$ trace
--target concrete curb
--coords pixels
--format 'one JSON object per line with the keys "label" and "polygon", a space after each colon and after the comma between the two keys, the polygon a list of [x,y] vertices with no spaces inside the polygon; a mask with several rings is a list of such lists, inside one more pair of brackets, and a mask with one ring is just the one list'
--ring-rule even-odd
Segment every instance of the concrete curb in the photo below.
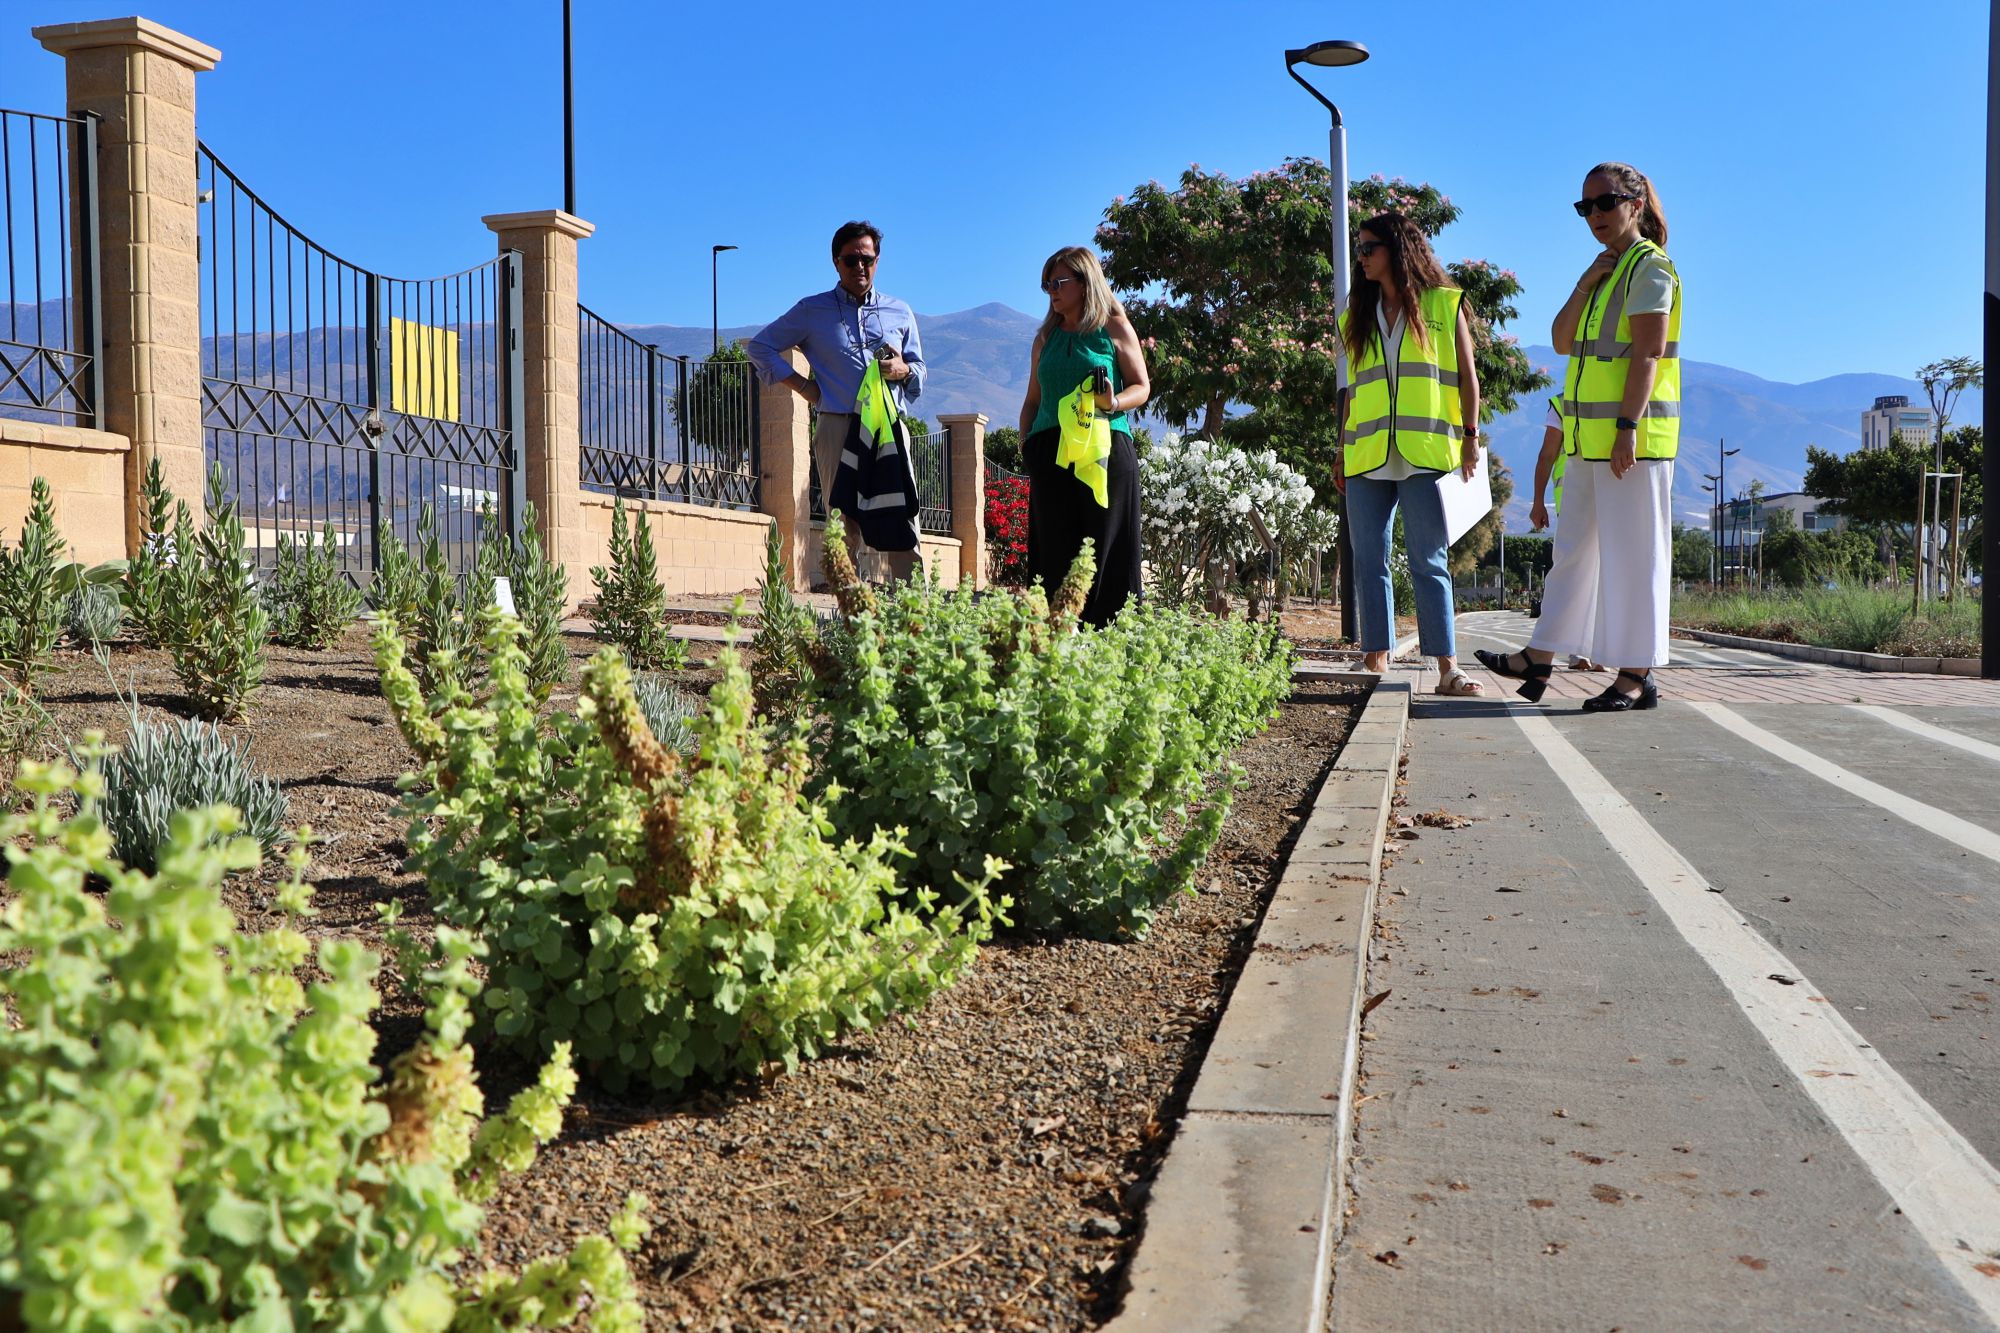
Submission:
{"label": "concrete curb", "polygon": [[1108,1333],[1171,1329],[1176,1333],[1321,1333],[1325,1326],[1333,1252],[1342,1228],[1366,970],[1388,813],[1414,689],[1408,681],[1381,680],[1314,801],[1265,914],[1152,1191],[1122,1310],[1106,1327]]}
{"label": "concrete curb", "polygon": [[1673,634],[1718,646],[1749,649],[1787,658],[1865,671],[1979,676],[1980,660],[1975,658],[1908,657],[1790,643],[1675,626],[1670,630]]}

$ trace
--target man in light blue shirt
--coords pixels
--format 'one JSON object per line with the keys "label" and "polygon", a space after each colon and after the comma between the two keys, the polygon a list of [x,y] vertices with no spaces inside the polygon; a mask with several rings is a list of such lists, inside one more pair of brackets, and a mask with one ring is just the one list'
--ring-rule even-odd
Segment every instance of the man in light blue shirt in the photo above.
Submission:
{"label": "man in light blue shirt", "polygon": [[[752,338],[747,347],[750,358],[764,382],[784,385],[820,409],[812,447],[824,494],[831,490],[855,412],[855,401],[869,361],[881,358],[883,379],[902,412],[922,393],[924,362],[915,314],[907,303],[875,290],[882,234],[871,223],[858,221],[846,223],[834,233],[831,249],[838,282],[834,289],[806,297]],[[905,578],[915,569],[919,552],[877,552],[874,557],[892,578]],[[794,347],[803,353],[813,372],[813,378],[795,372],[783,354]],[[845,526],[849,547],[859,556],[863,550],[857,525],[848,517]]]}

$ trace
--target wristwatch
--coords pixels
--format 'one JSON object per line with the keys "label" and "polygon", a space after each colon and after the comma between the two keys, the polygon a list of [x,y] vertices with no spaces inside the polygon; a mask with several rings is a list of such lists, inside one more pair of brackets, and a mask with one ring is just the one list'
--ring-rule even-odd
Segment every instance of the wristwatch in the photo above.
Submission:
{"label": "wristwatch", "polygon": [[1620,416],[1616,420],[1616,429],[1620,431],[1636,431],[1639,423],[1633,419]]}

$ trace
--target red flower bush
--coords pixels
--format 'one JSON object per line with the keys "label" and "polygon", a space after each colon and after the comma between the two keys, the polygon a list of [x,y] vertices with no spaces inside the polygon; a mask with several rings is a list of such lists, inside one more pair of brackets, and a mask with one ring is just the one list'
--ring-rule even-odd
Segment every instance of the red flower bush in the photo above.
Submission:
{"label": "red flower bush", "polygon": [[985,486],[986,526],[989,555],[989,577],[994,583],[1025,586],[1029,581],[1028,548],[1028,483],[1025,477],[988,475]]}

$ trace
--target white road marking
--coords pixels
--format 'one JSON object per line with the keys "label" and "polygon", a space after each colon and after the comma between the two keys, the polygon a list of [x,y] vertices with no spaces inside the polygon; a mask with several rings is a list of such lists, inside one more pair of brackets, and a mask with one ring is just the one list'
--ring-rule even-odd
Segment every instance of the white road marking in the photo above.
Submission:
{"label": "white road marking", "polygon": [[1886,707],[1867,705],[1848,705],[1856,711],[1867,714],[1916,735],[1950,746],[1958,748],[1987,759],[2000,763],[2000,745],[1965,736],[1909,716]]}
{"label": "white road marking", "polygon": [[[1939,1262],[1988,1318],[2000,1324],[2000,1283],[1972,1267],[2000,1255],[2000,1173],[1943,1117],[1828,1003],[1814,1003],[1818,991],[1792,961],[1757,933],[1647,821],[1543,715],[1517,707],[1513,716],[1532,743],[1692,948],[1714,972],[1747,1018],[1898,1206]],[[1774,972],[1799,979],[1788,988],[1768,979]]]}
{"label": "white road marking", "polygon": [[1692,701],[1687,704],[1721,727],[1838,788],[1878,806],[1928,832],[2000,864],[2000,834],[1878,784],[1753,724],[1722,704]]}

